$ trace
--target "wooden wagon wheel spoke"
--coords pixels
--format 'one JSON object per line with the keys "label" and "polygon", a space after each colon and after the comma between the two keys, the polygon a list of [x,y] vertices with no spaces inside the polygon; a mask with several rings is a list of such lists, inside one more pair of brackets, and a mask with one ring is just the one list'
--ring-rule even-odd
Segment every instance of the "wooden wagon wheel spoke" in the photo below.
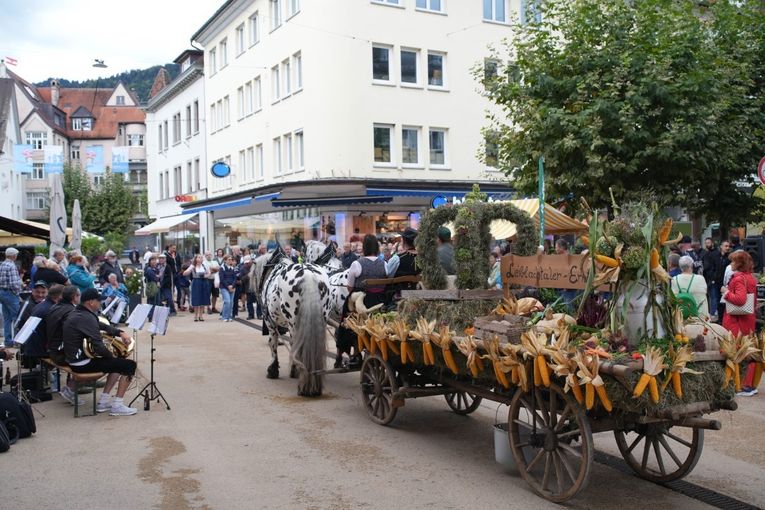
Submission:
{"label": "wooden wagon wheel spoke", "polygon": [[563,412],[558,419],[558,421],[554,428],[554,431],[557,432],[565,425],[567,419],[571,414],[573,409],[570,405],[566,405]]}
{"label": "wooden wagon wheel spoke", "polygon": [[582,453],[577,451],[576,449],[570,446],[563,443],[562,443],[557,446],[575,457],[582,459]]}
{"label": "wooden wagon wheel spoke", "polygon": [[658,440],[655,435],[652,442],[656,458],[660,471],[662,475],[666,475],[666,471],[660,449]]}
{"label": "wooden wagon wheel spoke", "polygon": [[542,482],[542,490],[547,492],[548,488],[547,488],[549,481],[549,477],[551,473],[551,467],[550,456],[549,452],[545,452],[545,461],[544,472]]}
{"label": "wooden wagon wheel spoke", "polygon": [[682,466],[682,462],[680,460],[671,448],[665,438],[664,435],[660,435],[658,438],[660,442],[664,448],[679,468]]}
{"label": "wooden wagon wheel spoke", "polygon": [[534,458],[528,465],[525,472],[529,473],[538,462],[544,455],[545,454],[545,450],[544,449],[540,449],[536,456]]}
{"label": "wooden wagon wheel spoke", "polygon": [[526,397],[521,397],[521,400],[529,415],[535,414],[537,417],[539,422],[543,423],[545,426],[548,423],[544,417],[534,408],[532,408],[531,404],[524,398]]}
{"label": "wooden wagon wheel spoke", "polygon": [[667,431],[664,435],[685,446],[691,449],[693,445],[689,442]]}
{"label": "wooden wagon wheel spoke", "polygon": [[644,445],[643,454],[641,465],[642,470],[646,470],[646,468],[649,456],[651,444],[651,442],[647,437]]}
{"label": "wooden wagon wheel spoke", "polygon": [[627,453],[630,453],[639,443],[645,436],[642,434],[638,434],[638,436],[629,447],[627,450]]}
{"label": "wooden wagon wheel spoke", "polygon": [[363,361],[360,378],[362,394],[362,401],[370,418],[377,423],[383,425],[390,423],[397,413],[397,409],[392,406],[393,395],[397,392],[396,375],[392,367],[378,355],[370,355]]}
{"label": "wooden wagon wheel spoke", "polygon": [[535,390],[535,400],[536,404],[540,410],[544,420],[544,424],[549,427],[551,423],[550,411],[545,405],[541,389],[538,386]]}
{"label": "wooden wagon wheel spoke", "polygon": [[570,480],[574,483],[576,482],[576,472],[570,464],[568,460],[565,456],[565,452],[561,451],[554,452],[559,456],[560,460],[564,467],[568,475]]}
{"label": "wooden wagon wheel spoke", "polygon": [[581,433],[578,429],[574,429],[566,432],[560,433],[556,436],[558,439],[581,435]]}
{"label": "wooden wagon wheel spoke", "polygon": [[563,470],[560,461],[557,456],[554,449],[550,454],[554,466],[555,472],[558,491],[559,494],[564,492],[564,487],[563,485],[564,481],[563,474]]}
{"label": "wooden wagon wheel spoke", "polygon": [[555,392],[550,392],[549,409],[549,419],[550,425],[555,431],[557,428],[557,422],[558,418],[557,409],[557,397]]}

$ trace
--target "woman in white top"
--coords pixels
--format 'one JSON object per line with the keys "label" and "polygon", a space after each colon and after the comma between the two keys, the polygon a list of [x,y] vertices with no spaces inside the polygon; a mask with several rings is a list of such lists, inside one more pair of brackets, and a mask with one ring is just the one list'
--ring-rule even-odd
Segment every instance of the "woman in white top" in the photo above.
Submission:
{"label": "woman in white top", "polygon": [[691,293],[696,302],[698,310],[697,316],[705,320],[709,320],[709,314],[707,298],[707,285],[703,276],[693,273],[693,268],[694,260],[689,256],[682,256],[679,261],[679,268],[682,272],[671,279],[671,289],[676,294],[683,292]]}
{"label": "woman in white top", "polygon": [[210,270],[202,254],[196,254],[191,265],[184,271],[184,275],[188,276],[191,280],[191,306],[193,307],[195,316],[194,322],[204,321],[203,315],[206,307],[210,305],[210,297],[209,282]]}

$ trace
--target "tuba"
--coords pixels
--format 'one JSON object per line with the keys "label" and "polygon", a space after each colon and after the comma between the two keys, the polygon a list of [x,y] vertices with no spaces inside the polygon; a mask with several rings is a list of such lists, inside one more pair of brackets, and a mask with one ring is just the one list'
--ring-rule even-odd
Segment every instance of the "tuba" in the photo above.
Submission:
{"label": "tuba", "polygon": [[[102,331],[101,334],[102,341],[115,358],[126,358],[133,354],[135,346],[135,341],[132,337],[127,345],[124,343],[121,338],[111,336]],[[92,346],[90,338],[83,338],[83,353],[89,358],[98,358],[100,357]],[[104,316],[99,316],[99,322],[109,325],[109,321]]]}

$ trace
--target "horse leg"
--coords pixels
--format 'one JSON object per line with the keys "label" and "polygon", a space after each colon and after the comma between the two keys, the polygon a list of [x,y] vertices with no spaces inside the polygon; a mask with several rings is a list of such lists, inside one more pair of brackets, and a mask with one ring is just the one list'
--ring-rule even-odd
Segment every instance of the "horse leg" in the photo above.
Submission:
{"label": "horse leg", "polygon": [[278,350],[278,328],[273,327],[270,328],[269,341],[269,346],[271,350],[272,360],[271,364],[267,367],[267,378],[272,379],[277,379],[279,376],[279,366],[277,348]]}
{"label": "horse leg", "polygon": [[294,379],[299,377],[299,371],[296,365],[292,362],[290,362],[290,372],[289,377]]}

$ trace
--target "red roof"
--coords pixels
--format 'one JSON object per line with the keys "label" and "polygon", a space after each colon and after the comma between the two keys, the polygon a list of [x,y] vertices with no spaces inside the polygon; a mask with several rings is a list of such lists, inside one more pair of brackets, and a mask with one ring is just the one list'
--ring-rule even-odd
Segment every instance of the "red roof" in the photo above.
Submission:
{"label": "red roof", "polygon": [[[113,94],[114,89],[74,88],[60,88],[58,108],[67,114],[66,129],[67,136],[74,139],[113,139],[117,137],[118,131],[118,124],[145,123],[145,112],[136,106],[106,106],[106,103]],[[71,129],[71,121],[70,117],[80,106],[93,113],[95,120],[92,131],[76,131]],[[51,87],[37,87],[37,91],[45,102],[51,103]]]}

